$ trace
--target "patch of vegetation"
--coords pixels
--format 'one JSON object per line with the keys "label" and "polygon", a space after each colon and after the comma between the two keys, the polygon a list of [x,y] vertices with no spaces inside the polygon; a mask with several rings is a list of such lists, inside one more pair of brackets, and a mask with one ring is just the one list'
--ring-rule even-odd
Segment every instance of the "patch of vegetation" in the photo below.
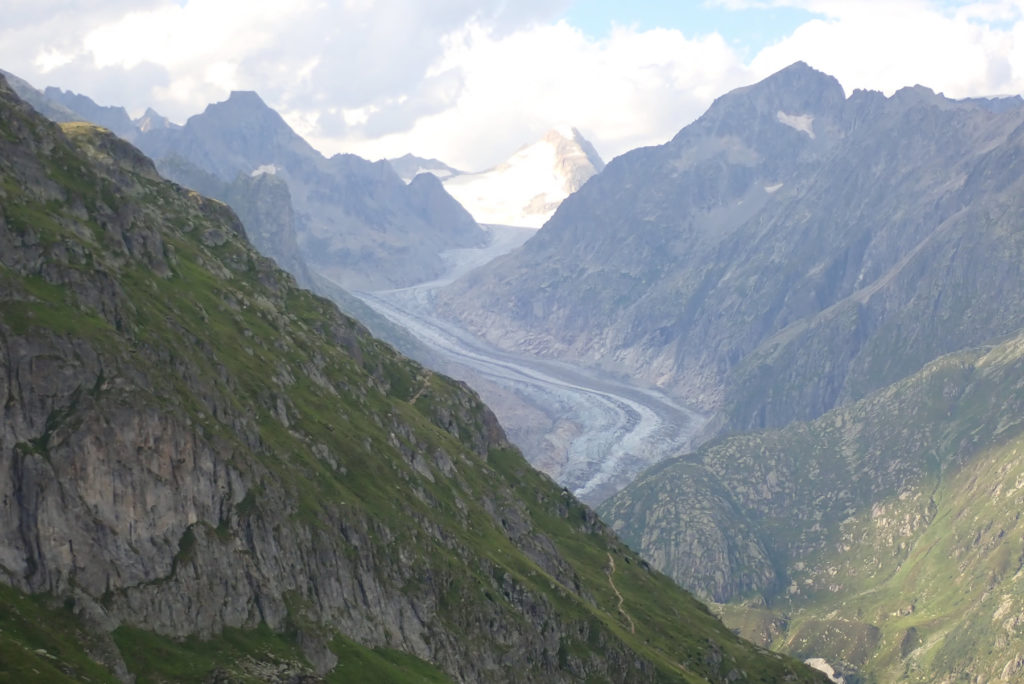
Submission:
{"label": "patch of vegetation", "polygon": [[796,423],[784,429],[723,438],[686,458],[662,464],[640,478],[601,509],[651,557],[665,557],[662,545],[681,521],[665,513],[668,500],[678,509],[700,504],[685,498],[686,488],[678,485],[697,462],[720,478],[723,504],[754,527],[754,535],[772,552],[783,580],[778,586],[757,586],[757,596],[734,596],[734,604],[718,608],[727,623],[743,635],[800,657],[821,657],[848,673],[854,667],[865,681],[930,681],[949,676],[991,678],[1024,675],[1015,658],[1024,642],[1020,582],[1024,580],[1024,545],[1019,518],[1024,506],[1024,337],[1023,333],[993,345],[940,358],[909,378],[809,423]]}
{"label": "patch of vegetation", "polygon": [[434,666],[410,655],[390,649],[382,648],[369,649],[342,637],[337,637],[331,644],[331,649],[338,658],[338,665],[324,678],[328,682],[342,684],[348,682],[389,682],[395,684],[443,684],[453,681]]}
{"label": "patch of vegetation", "polygon": [[0,583],[0,682],[76,682],[87,681],[116,683],[116,679],[111,672],[93,660],[88,651],[96,639],[89,629],[85,628],[73,613],[73,603],[55,604],[52,597],[27,595]]}
{"label": "patch of vegetation", "polygon": [[177,640],[128,626],[119,627],[112,635],[129,669],[141,684],[148,682],[197,682],[208,681],[215,676],[226,678],[231,681],[253,683],[268,681],[270,675],[311,674],[311,669],[297,645],[285,635],[279,634],[262,625],[252,630],[227,629],[212,639],[204,640],[193,637]]}

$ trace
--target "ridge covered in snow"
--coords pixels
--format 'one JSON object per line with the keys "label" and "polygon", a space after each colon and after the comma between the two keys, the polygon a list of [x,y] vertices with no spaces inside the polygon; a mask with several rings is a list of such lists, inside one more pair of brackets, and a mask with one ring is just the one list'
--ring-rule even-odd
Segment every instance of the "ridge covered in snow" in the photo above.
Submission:
{"label": "ridge covered in snow", "polygon": [[582,186],[589,178],[602,170],[604,163],[594,148],[575,128],[560,127],[551,130],[540,140],[519,150],[506,161],[491,169],[478,173],[457,175],[444,179],[444,188],[471,213],[478,223],[539,228],[548,220],[563,200]]}

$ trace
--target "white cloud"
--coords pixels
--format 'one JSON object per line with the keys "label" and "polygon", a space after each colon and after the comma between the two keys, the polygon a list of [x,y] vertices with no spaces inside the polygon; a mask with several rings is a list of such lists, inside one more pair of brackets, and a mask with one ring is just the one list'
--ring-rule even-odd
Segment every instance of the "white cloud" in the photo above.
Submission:
{"label": "white cloud", "polygon": [[400,120],[393,107],[384,106],[359,124],[343,130],[308,125],[303,132],[325,150],[347,149],[368,157],[395,156],[408,152],[437,157],[473,170],[496,163],[559,122],[579,126],[605,156],[611,157],[637,145],[662,143],[697,116],[718,96],[731,88],[757,80],[800,59],[837,77],[849,91],[860,86],[889,92],[918,82],[954,97],[1024,91],[1024,72],[1016,55],[1024,53],[1024,23],[1016,3],[984,2],[945,6],[916,0],[895,0],[885,3],[862,0],[778,0],[754,4],[801,7],[825,18],[808,21],[745,64],[727,40],[720,35],[686,36],[675,30],[642,31],[621,26],[603,40],[591,40],[566,23],[530,26],[502,35],[477,22],[446,34],[444,56],[430,65],[428,77],[445,72],[461,74],[461,82],[446,97],[434,101],[438,111],[401,106],[408,118],[395,125],[378,125],[386,115],[392,123]]}
{"label": "white cloud", "polygon": [[434,0],[429,3],[407,0],[294,0],[285,3],[278,0],[112,0],[104,4],[98,0],[8,0],[0,27],[0,65],[39,86],[55,85],[92,95],[116,91],[119,72],[159,74],[145,89],[124,91],[116,102],[138,112],[151,105],[177,120],[200,110],[213,99],[223,99],[231,88],[256,90],[279,108],[309,110],[331,105],[353,110],[409,94],[422,81],[425,69],[442,55],[441,37],[476,19],[503,33],[558,15],[568,0]]}
{"label": "white cloud", "polygon": [[157,63],[171,70],[202,65],[208,60],[221,65],[235,63],[267,48],[276,41],[275,29],[308,12],[308,4],[299,0],[284,3],[273,0],[192,0],[182,6],[172,2],[153,9],[129,13],[116,22],[101,26],[85,34],[82,43],[84,51],[91,54],[97,67],[120,66],[129,69],[145,61]]}
{"label": "white cloud", "polygon": [[[431,67],[428,74],[461,73],[462,87],[448,108],[417,120],[410,129],[379,138],[354,141],[350,136],[345,144],[367,157],[396,156],[408,151],[443,158],[455,165],[474,170],[496,163],[556,124],[567,123],[578,127],[608,157],[638,145],[664,142],[685,122],[697,116],[722,89],[739,85],[750,76],[721,36],[715,34],[697,39],[688,39],[678,31],[662,29],[641,32],[617,27],[607,39],[592,40],[563,21],[497,36],[476,22],[445,37],[446,55]],[[342,146],[343,140],[317,136],[317,131],[305,131],[323,148]]]}
{"label": "white cloud", "polygon": [[737,35],[690,35],[668,28],[644,31],[621,25],[599,40],[555,19],[572,0],[343,0],[292,0],[7,0],[0,28],[0,65],[39,86],[55,85],[87,94],[103,104],[121,104],[137,115],[149,105],[179,122],[236,89],[253,89],[324,152],[351,151],[372,158],[413,152],[474,170],[496,163],[558,123],[578,126],[607,158],[637,145],[663,142],[700,114],[715,97],[801,59],[838,78],[846,89],[871,88],[888,92],[917,82],[954,97],[1024,92],[1024,1],[878,0],[718,0],[717,4],[758,17],[755,7],[798,7],[817,15],[747,61]]}
{"label": "white cloud", "polygon": [[947,5],[908,0],[882,3],[853,0],[845,1],[810,0],[790,3],[824,14],[827,18],[808,21],[780,42],[763,50],[752,62],[751,68],[760,78],[800,58],[837,77],[848,91],[857,88],[875,89],[890,94],[901,87],[918,84],[925,85],[952,97],[1019,92],[1024,88],[1024,62],[1019,58],[1024,30],[1019,9],[1010,2],[987,2]]}

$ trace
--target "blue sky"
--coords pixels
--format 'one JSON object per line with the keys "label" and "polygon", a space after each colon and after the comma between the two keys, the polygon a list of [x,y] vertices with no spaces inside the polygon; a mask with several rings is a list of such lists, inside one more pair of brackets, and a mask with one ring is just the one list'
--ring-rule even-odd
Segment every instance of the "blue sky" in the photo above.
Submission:
{"label": "blue sky", "polygon": [[819,15],[805,9],[792,7],[766,7],[756,6],[732,9],[718,3],[690,1],[644,0],[578,0],[562,15],[564,19],[593,38],[599,39],[607,37],[614,26],[630,27],[643,31],[658,28],[677,29],[689,37],[717,32],[741,54],[751,57],[762,49],[792,33],[798,26]]}

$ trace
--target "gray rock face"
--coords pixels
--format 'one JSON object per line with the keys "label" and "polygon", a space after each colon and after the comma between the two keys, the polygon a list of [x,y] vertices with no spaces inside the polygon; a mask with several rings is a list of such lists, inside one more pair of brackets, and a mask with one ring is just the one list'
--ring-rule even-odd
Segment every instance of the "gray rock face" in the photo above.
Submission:
{"label": "gray rock face", "polygon": [[[704,600],[723,602],[755,591],[769,594],[778,588],[782,581],[773,561],[772,547],[766,546],[761,526],[735,503],[736,497],[730,489],[734,482],[721,480],[712,467],[695,460],[672,461],[666,468],[656,467],[644,472],[627,495],[614,497],[598,509],[615,531],[635,547],[641,549],[645,559]],[[651,482],[660,482],[661,486],[649,496]]]}
{"label": "gray rock face", "polygon": [[168,128],[177,128],[178,126],[151,108],[147,108],[143,116],[133,121],[133,123],[141,134],[153,130]]}
{"label": "gray rock face", "polygon": [[1019,222],[1022,181],[1015,159],[1020,158],[1024,109],[951,101],[920,87],[903,89],[890,98],[859,90],[847,99],[834,79],[798,63],[757,84],[721,96],[702,117],[664,145],[623,154],[561,206],[549,223],[517,252],[451,286],[441,299],[445,310],[497,344],[557,358],[570,359],[671,389],[686,401],[720,413],[716,428],[734,430],[780,425],[814,416],[913,372],[938,355],[1015,331],[1024,323],[1024,277]]}
{"label": "gray rock face", "polygon": [[[139,147],[156,160],[179,159],[230,184],[241,174],[275,173],[288,185],[296,218],[296,232],[303,257],[310,266],[344,286],[366,289],[407,285],[440,275],[444,265],[438,253],[446,249],[484,244],[486,235],[466,212],[437,184],[405,185],[386,162],[371,163],[353,155],[336,155],[328,160],[292,131],[278,114],[265,105],[254,92],[234,92],[227,101],[209,106],[203,114],[192,117],[182,129],[156,129],[138,137]],[[232,204],[243,213],[250,211]]]}

